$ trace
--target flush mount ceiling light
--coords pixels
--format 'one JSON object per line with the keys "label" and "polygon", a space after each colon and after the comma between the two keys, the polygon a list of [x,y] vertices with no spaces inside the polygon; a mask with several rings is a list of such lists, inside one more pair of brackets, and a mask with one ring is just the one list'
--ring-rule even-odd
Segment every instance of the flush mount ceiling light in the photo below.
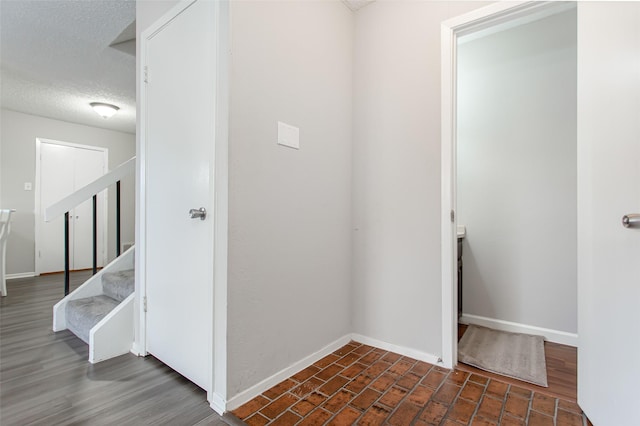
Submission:
{"label": "flush mount ceiling light", "polygon": [[93,102],[89,104],[95,111],[97,113],[103,118],[107,119],[113,116],[120,108],[111,104],[97,102]]}

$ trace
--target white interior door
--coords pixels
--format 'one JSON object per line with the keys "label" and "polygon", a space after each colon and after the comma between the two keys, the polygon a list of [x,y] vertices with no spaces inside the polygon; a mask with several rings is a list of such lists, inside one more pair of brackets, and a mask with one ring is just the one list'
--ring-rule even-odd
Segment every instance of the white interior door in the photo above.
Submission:
{"label": "white interior door", "polygon": [[73,192],[74,184],[73,155],[73,148],[69,146],[46,143],[41,143],[40,148],[40,178],[39,182],[40,208],[38,214],[39,228],[38,245],[36,254],[38,262],[37,273],[57,272],[64,269],[64,216],[59,217],[50,222],[44,222],[44,212],[46,208]]}
{"label": "white interior door", "polygon": [[640,229],[625,229],[621,223],[622,216],[629,213],[640,213],[640,3],[580,2],[578,6],[578,250],[578,332],[579,336],[578,359],[578,403],[593,423],[597,426],[638,424],[638,384],[640,380],[640,338],[637,313],[640,307]]}
{"label": "white interior door", "polygon": [[[94,149],[77,145],[51,141],[41,141],[40,145],[38,193],[39,197],[37,252],[37,263],[36,272],[41,273],[58,272],[64,269],[64,216],[59,217],[50,222],[44,222],[44,212],[46,208],[106,173],[106,151],[102,149]],[[89,200],[70,211],[70,268],[73,270],[90,268],[93,264],[92,257],[92,201]],[[107,201],[106,192],[98,195],[98,266],[104,266],[104,241],[105,222],[104,208]]]}
{"label": "white interior door", "polygon": [[[213,305],[213,178],[215,127],[215,88],[216,74],[215,53],[214,2],[197,0],[156,32],[143,38],[147,81],[143,90],[144,142],[146,149],[146,231],[146,295],[147,301],[146,334],[147,351],[204,389],[211,390]],[[190,218],[189,209],[205,208],[208,213],[205,219]]]}
{"label": "white interior door", "polygon": [[[92,268],[93,264],[93,201],[89,199],[76,207],[73,212],[73,257],[72,270]],[[106,166],[103,152],[89,149],[76,148],[74,152],[74,190],[77,190],[105,174]],[[106,198],[106,190],[97,196],[97,267],[104,267],[104,236],[106,228],[104,217]]]}

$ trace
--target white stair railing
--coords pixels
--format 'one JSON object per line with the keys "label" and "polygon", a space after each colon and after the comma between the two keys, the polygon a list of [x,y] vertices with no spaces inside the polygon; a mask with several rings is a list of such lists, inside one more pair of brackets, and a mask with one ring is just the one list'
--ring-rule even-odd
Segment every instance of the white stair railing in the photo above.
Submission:
{"label": "white stair railing", "polygon": [[69,212],[74,208],[88,199],[93,197],[93,274],[95,275],[97,271],[97,194],[114,184],[116,185],[116,255],[120,256],[121,244],[120,201],[120,183],[121,179],[135,172],[135,156],[116,168],[45,209],[44,216],[46,222],[49,222],[63,214],[65,215],[64,226],[65,276],[65,296],[69,294]]}
{"label": "white stair railing", "polygon": [[6,281],[6,245],[11,229],[11,214],[16,211],[13,209],[1,209],[0,212],[0,296],[7,296]]}

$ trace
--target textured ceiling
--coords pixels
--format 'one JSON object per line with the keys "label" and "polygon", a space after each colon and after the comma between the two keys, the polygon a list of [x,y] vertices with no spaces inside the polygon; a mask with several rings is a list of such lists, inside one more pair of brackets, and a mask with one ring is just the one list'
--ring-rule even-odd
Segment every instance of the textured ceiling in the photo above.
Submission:
{"label": "textured ceiling", "polygon": [[[0,0],[0,32],[1,104],[3,108],[70,122],[133,133],[135,132],[135,58],[131,49],[131,25],[135,20],[135,0]],[[89,106],[89,102],[106,102],[120,106],[120,111],[108,121],[98,116]]]}

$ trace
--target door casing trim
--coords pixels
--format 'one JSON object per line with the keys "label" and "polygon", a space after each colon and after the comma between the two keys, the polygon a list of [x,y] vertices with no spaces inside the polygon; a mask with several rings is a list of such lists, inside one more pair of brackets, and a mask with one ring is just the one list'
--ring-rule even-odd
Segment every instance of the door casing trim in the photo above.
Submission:
{"label": "door casing trim", "polygon": [[[214,1],[215,16],[212,23],[216,29],[216,119],[215,137],[212,162],[214,166],[213,183],[214,228],[212,269],[213,267],[212,316],[211,336],[209,336],[210,384],[207,394],[207,399],[214,410],[222,415],[227,409],[227,288],[228,216],[228,127],[229,105],[228,99],[229,87],[228,76],[230,43],[229,30],[229,0]],[[145,299],[147,286],[146,279],[146,220],[147,216],[146,171],[147,158],[146,119],[144,112],[146,108],[145,68],[148,42],[156,33],[196,2],[206,0],[183,0],[141,33],[140,49],[141,65],[138,76],[140,84],[139,121],[138,125],[136,177],[136,272],[135,337],[132,352],[141,356],[147,355]]]}
{"label": "door casing trim", "polygon": [[[36,156],[35,160],[36,168],[35,166],[34,197],[34,271],[33,276],[38,276],[42,273],[38,253],[41,243],[41,226],[39,218],[42,206],[40,201],[41,193],[41,187],[40,183],[41,177],[41,148],[42,144],[49,144],[96,151],[103,153],[104,159],[104,167],[103,174],[109,170],[108,155],[109,151],[107,147],[94,146],[36,137],[35,144],[35,148]],[[102,201],[102,217],[104,222],[102,228],[98,232],[102,232],[102,248],[103,252],[101,261],[103,265],[107,265],[108,255],[108,188],[103,192]],[[64,264],[60,268],[64,269]]]}
{"label": "door casing trim", "polygon": [[458,332],[457,303],[457,246],[456,242],[457,182],[456,146],[457,142],[456,126],[457,96],[457,50],[458,38],[518,19],[530,18],[537,14],[544,14],[556,9],[569,7],[571,2],[539,1],[518,1],[514,2],[500,2],[483,7],[445,21],[441,23],[441,256],[442,356],[442,365],[447,368],[453,368],[457,363]]}

